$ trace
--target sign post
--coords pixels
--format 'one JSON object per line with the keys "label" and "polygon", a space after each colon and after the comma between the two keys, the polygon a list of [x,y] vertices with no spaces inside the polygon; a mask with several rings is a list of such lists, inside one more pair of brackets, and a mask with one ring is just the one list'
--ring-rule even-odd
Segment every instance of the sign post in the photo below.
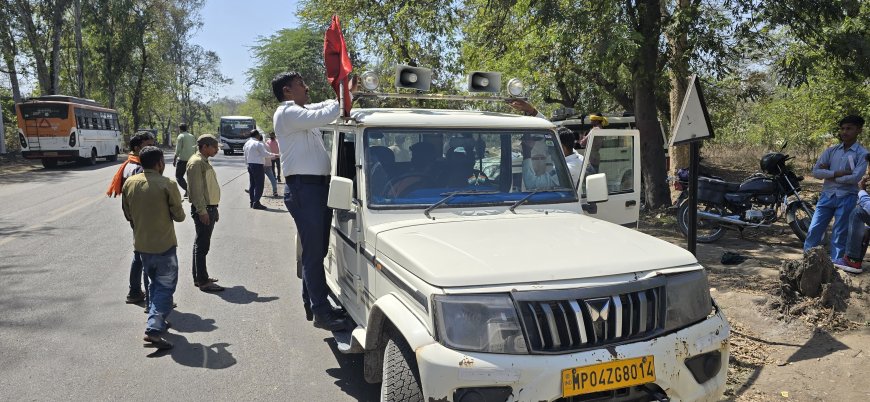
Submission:
{"label": "sign post", "polygon": [[696,254],[697,238],[697,199],[700,151],[700,142],[706,139],[714,137],[713,131],[706,105],[701,89],[700,83],[696,75],[691,75],[690,81],[671,139],[670,145],[690,144],[690,170],[688,206],[688,249],[692,254]]}

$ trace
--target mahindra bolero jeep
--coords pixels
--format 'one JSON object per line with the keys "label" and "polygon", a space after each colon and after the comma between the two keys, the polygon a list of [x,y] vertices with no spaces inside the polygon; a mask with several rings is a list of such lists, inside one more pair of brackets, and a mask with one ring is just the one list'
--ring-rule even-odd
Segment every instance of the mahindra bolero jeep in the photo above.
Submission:
{"label": "mahindra bolero jeep", "polygon": [[[626,400],[714,401],[723,395],[727,375],[729,324],[710,296],[705,270],[687,250],[636,231],[641,171],[637,130],[594,130],[587,144],[581,178],[575,182],[569,173],[553,123],[541,118],[468,110],[362,108],[319,130],[333,162],[328,205],[335,210],[325,266],[331,294],[357,326],[351,330],[334,333],[340,352],[364,354],[363,377],[370,383],[381,383],[381,401],[557,401]],[[396,82],[421,91],[419,76],[408,66],[398,66]],[[469,83],[490,83],[498,77],[469,77]],[[378,80],[363,76],[363,84],[371,90]]]}

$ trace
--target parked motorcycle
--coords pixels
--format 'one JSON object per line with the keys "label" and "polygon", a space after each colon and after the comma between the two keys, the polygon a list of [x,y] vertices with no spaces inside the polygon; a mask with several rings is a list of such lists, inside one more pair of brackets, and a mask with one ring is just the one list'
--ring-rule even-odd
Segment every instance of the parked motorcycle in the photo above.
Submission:
{"label": "parked motorcycle", "polygon": [[[789,226],[801,241],[805,240],[814,209],[813,205],[800,197],[800,183],[804,178],[795,174],[785,163],[792,158],[781,151],[766,154],[759,160],[763,173],[756,173],[739,183],[730,183],[714,177],[699,176],[698,181],[698,209],[697,242],[710,243],[719,240],[728,229],[742,231],[746,228],[758,228],[769,227],[783,216],[787,221]],[[688,236],[688,176],[684,182],[678,173],[678,183],[684,188],[683,192],[680,196],[677,217],[678,227],[684,236]]]}

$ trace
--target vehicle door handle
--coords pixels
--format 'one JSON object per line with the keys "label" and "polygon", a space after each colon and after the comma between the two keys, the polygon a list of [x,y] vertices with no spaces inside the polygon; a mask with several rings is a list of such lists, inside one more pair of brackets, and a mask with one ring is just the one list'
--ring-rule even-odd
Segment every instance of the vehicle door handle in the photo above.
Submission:
{"label": "vehicle door handle", "polygon": [[634,200],[630,200],[625,202],[625,207],[631,207],[635,206],[637,202]]}

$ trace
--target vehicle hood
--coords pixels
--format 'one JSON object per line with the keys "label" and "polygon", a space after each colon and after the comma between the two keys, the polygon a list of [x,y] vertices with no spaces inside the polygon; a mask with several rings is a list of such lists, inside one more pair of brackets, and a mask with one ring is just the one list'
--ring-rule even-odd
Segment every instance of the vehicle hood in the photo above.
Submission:
{"label": "vehicle hood", "polygon": [[386,257],[431,285],[443,287],[452,287],[541,282],[596,277],[683,266],[697,263],[696,258],[686,250],[638,231],[582,215],[557,213],[528,216],[512,215],[469,220],[444,221],[386,229],[377,234],[376,255]]}

